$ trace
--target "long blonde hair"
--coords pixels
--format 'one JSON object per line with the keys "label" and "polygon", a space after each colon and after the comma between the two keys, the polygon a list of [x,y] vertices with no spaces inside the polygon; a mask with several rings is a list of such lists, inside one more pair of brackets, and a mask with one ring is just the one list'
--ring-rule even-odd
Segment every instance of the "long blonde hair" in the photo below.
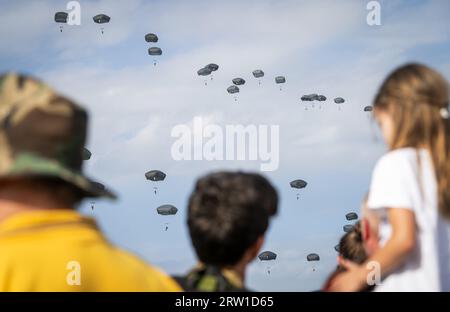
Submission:
{"label": "long blonde hair", "polygon": [[375,111],[380,110],[386,111],[392,118],[394,125],[394,133],[390,145],[391,150],[407,147],[420,148],[426,148],[431,154],[438,186],[438,202],[440,214],[450,220],[450,122],[448,116],[449,94],[449,85],[445,78],[433,69],[420,64],[408,64],[393,71],[384,81],[375,99],[374,104]]}

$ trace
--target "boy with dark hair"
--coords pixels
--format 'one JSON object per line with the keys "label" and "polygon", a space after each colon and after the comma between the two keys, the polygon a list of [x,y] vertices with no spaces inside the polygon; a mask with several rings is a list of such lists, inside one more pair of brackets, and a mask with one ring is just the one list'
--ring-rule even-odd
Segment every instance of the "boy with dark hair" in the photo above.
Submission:
{"label": "boy with dark hair", "polygon": [[257,174],[237,172],[216,172],[199,179],[189,200],[188,225],[192,243],[200,264],[183,277],[177,279],[184,289],[190,291],[245,291],[245,274],[247,265],[255,259],[264,241],[264,236],[269,224],[270,218],[277,213],[278,197],[276,190],[265,178]]}

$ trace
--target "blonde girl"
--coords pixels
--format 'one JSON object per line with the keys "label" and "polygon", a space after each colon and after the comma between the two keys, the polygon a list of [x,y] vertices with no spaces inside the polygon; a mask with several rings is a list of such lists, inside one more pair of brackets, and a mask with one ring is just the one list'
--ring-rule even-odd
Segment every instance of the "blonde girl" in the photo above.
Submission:
{"label": "blonde girl", "polygon": [[[389,151],[378,161],[373,172],[367,207],[380,216],[379,232],[380,247],[362,266],[346,261],[347,272],[334,279],[329,289],[333,291],[357,291],[367,287],[368,276],[372,277],[379,273],[381,277],[381,284],[376,287],[376,291],[450,291],[450,148],[449,89],[448,82],[436,71],[420,64],[408,64],[397,69],[389,75],[383,83],[374,101],[374,116],[380,126],[383,136],[389,147]],[[372,271],[378,268],[379,272]]]}

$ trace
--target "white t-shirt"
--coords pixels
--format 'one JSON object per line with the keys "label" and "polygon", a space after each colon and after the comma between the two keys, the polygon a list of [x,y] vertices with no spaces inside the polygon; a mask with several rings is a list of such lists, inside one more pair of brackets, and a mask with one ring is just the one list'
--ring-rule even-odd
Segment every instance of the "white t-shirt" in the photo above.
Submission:
{"label": "white t-shirt", "polygon": [[379,160],[373,172],[368,201],[368,208],[377,210],[381,217],[379,228],[380,243],[382,247],[391,236],[391,227],[387,218],[387,208],[402,208],[409,209],[414,212],[416,223],[416,248],[408,258],[406,262],[385,278],[380,285],[376,287],[376,291],[450,291],[450,223],[441,216],[438,211],[437,184],[431,156],[426,149],[417,150],[413,148],[403,148],[389,152]]}

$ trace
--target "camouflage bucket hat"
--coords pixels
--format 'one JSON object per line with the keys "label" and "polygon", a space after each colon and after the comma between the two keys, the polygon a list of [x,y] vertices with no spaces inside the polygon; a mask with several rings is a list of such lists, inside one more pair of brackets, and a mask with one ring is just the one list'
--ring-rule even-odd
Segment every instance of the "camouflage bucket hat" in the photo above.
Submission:
{"label": "camouflage bucket hat", "polygon": [[45,84],[31,77],[12,73],[8,73],[0,76],[0,180],[24,177],[51,177],[61,179],[77,187],[88,197],[108,197],[115,200],[115,195],[98,183],[84,176],[82,172],[82,157],[86,136],[88,115],[84,109],[65,97],[60,95]]}

